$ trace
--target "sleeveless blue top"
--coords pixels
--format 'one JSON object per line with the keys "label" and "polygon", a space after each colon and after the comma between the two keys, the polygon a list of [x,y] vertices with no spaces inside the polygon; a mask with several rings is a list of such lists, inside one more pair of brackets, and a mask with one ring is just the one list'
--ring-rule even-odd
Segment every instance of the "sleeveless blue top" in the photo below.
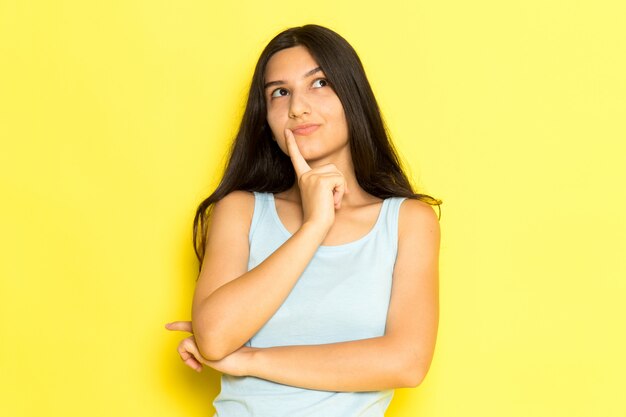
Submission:
{"label": "sleeveless blue top", "polygon": [[[384,200],[375,225],[366,235],[356,241],[334,246],[320,246],[285,301],[270,319],[250,340],[247,345],[257,347],[322,344],[384,336],[392,283],[392,275],[397,253],[399,208],[405,198],[393,197]],[[221,391],[213,403],[218,417],[383,417],[393,395],[393,390],[370,392],[336,392],[305,389],[281,384],[253,377],[236,377],[224,374],[221,381]],[[255,206],[249,234],[249,252],[248,271],[260,264],[291,236],[278,217],[273,193],[255,193]]]}

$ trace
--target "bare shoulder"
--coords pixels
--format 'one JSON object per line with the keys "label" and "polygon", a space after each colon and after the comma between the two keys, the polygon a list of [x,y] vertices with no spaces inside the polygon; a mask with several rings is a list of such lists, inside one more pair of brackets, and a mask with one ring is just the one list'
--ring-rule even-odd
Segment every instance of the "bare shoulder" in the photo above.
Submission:
{"label": "bare shoulder", "polygon": [[417,253],[434,260],[438,257],[440,242],[440,227],[438,217],[432,206],[424,202],[413,199],[406,199],[402,204],[400,208],[398,230],[398,254],[401,259],[411,259],[415,261],[414,255]]}
{"label": "bare shoulder", "polygon": [[226,235],[231,236],[236,235],[243,236],[248,234],[252,220],[254,209],[254,202],[255,198],[253,193],[245,191],[233,191],[214,204],[210,217],[209,238],[208,242],[212,240],[217,236],[222,240]]}
{"label": "bare shoulder", "polygon": [[406,199],[402,204],[400,208],[399,219],[399,227],[401,235],[403,231],[426,233],[434,233],[438,235],[440,231],[439,224],[439,220],[434,208],[430,205],[422,201],[414,199]]}
{"label": "bare shoulder", "polygon": [[248,247],[248,235],[254,211],[254,194],[244,191],[233,191],[217,202],[213,207],[211,212],[210,223],[206,243],[206,249],[203,262],[206,264],[207,260],[214,264],[219,264],[228,256],[240,254],[242,258],[248,255],[244,253]]}
{"label": "bare shoulder", "polygon": [[254,207],[254,200],[255,198],[253,193],[246,191],[237,190],[231,192],[224,197],[215,204],[215,208],[220,207],[232,209],[233,208],[238,208],[242,209]]}
{"label": "bare shoulder", "polygon": [[399,218],[398,247],[396,266],[394,272],[394,285],[404,285],[408,282],[419,285],[423,294],[432,294],[431,290],[423,290],[427,288],[434,288],[438,279],[438,262],[440,246],[440,233],[439,220],[433,207],[426,203],[415,199],[407,199],[401,204]]}
{"label": "bare shoulder", "polygon": [[214,218],[236,218],[242,220],[251,219],[254,209],[255,198],[253,193],[246,191],[238,191],[240,190],[231,192],[214,204],[212,216]]}
{"label": "bare shoulder", "polygon": [[196,295],[200,300],[225,283],[245,273],[248,259],[248,235],[254,208],[254,194],[243,191],[233,191],[214,204],[210,218],[210,225],[207,237],[206,248],[201,271],[196,287]]}

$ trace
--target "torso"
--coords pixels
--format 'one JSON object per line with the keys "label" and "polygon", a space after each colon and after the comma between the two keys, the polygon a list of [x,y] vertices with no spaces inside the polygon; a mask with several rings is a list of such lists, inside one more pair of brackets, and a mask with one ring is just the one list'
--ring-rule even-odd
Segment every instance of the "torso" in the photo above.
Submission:
{"label": "torso", "polygon": [[[386,328],[394,271],[398,250],[398,217],[403,198],[390,198],[383,201],[373,198],[358,204],[346,205],[337,211],[337,219],[331,233],[315,253],[286,298],[272,316],[245,345],[257,348],[268,348],[277,346],[314,345],[346,342],[384,336]],[[307,389],[281,384],[255,377],[233,377],[223,374],[220,393],[214,403],[218,416],[287,416],[292,417],[331,416],[356,416],[383,417],[394,391],[340,392]],[[301,225],[302,211],[299,201],[286,199],[277,194],[256,192],[252,197],[252,219],[248,235],[249,243],[248,271],[256,268],[282,246]]]}

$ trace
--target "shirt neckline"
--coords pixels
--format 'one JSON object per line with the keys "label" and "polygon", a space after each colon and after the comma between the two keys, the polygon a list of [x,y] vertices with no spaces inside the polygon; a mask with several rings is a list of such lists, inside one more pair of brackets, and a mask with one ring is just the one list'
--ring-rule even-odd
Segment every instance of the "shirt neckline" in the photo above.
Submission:
{"label": "shirt neckline", "polygon": [[[369,231],[364,235],[356,240],[338,245],[319,245],[318,250],[325,251],[333,251],[347,249],[360,245],[369,239],[376,232],[383,220],[383,215],[390,199],[386,197],[383,201],[375,223]],[[282,233],[289,239],[293,234],[288,231],[279,217],[276,208],[274,194],[272,193],[268,193],[269,199],[270,212]]]}

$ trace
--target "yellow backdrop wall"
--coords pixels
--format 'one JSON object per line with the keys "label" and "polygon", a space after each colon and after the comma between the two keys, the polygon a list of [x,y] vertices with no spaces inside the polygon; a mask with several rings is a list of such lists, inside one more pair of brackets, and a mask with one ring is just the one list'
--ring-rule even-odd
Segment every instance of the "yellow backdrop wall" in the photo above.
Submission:
{"label": "yellow backdrop wall", "polygon": [[626,145],[626,34],[623,1],[405,1],[229,2],[193,1],[0,1],[0,238],[0,416],[208,416],[219,385],[216,372],[197,374],[183,366],[174,350],[180,337],[163,330],[165,321],[188,319],[196,269],[190,238],[194,208],[216,185],[227,146],[236,129],[254,63],[269,38],[286,27],[308,23],[327,25],[349,39],[361,56],[394,139],[417,185],[443,200],[441,270],[441,323],[436,355],[427,380],[417,389],[398,390],[387,416],[487,417],[624,416],[626,288]]}

